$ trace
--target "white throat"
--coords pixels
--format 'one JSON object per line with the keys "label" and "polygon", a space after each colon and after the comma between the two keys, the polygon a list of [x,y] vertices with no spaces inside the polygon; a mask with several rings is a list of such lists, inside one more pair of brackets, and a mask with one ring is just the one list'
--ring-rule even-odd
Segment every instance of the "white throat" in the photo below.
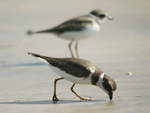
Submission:
{"label": "white throat", "polygon": [[100,77],[97,83],[95,84],[102,89],[102,90],[108,94],[108,93],[104,88],[102,82],[103,82],[104,74],[103,72],[100,76]]}
{"label": "white throat", "polygon": [[97,86],[104,90],[103,84],[102,84],[104,76],[104,74],[103,72],[100,76],[100,77],[97,83],[96,84]]}
{"label": "white throat", "polygon": [[103,82],[104,73],[103,72],[100,76],[99,83],[100,81],[100,87],[103,88],[102,82]]}

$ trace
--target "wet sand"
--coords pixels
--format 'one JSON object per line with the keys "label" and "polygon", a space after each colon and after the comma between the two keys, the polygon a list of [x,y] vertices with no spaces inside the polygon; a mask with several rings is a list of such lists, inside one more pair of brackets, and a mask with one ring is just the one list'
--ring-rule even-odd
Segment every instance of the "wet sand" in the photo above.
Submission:
{"label": "wet sand", "polygon": [[[100,112],[107,113],[142,113],[150,113],[150,98],[149,94],[150,90],[150,43],[149,45],[150,39],[150,16],[149,12],[150,8],[150,2],[147,0],[140,1],[132,0],[132,2],[129,0],[122,2],[118,0],[113,1],[107,0],[109,1],[94,0],[90,2],[77,0],[73,2],[68,0],[61,1],[57,0],[48,2],[45,0],[38,1],[32,0],[33,1],[26,0],[22,1],[16,0],[10,2],[2,0],[0,3],[0,12],[1,16],[0,27],[0,99],[0,113],[34,113],[46,113],[50,112],[63,113],[69,112],[74,113],[86,112],[87,113],[96,113]],[[28,30],[39,30],[52,27],[70,18],[85,14],[96,8],[106,9],[114,19],[113,21],[107,21],[103,24],[99,33],[92,37],[79,42],[79,52],[81,58],[92,62],[104,71],[108,75],[112,77],[117,82],[117,89],[114,93],[114,97],[112,101],[110,101],[107,95],[100,89],[98,87],[86,85],[81,85],[77,84],[74,89],[77,93],[86,98],[92,99],[92,101],[80,101],[70,90],[72,83],[65,80],[59,81],[57,87],[57,95],[60,100],[57,104],[53,104],[52,100],[53,92],[53,85],[54,79],[60,77],[54,73],[43,63],[27,54],[27,52],[32,52],[54,57],[71,57],[68,48],[69,41],[60,39],[50,34],[43,34],[28,36],[24,33]],[[128,71],[132,73],[132,75],[127,75]]]}

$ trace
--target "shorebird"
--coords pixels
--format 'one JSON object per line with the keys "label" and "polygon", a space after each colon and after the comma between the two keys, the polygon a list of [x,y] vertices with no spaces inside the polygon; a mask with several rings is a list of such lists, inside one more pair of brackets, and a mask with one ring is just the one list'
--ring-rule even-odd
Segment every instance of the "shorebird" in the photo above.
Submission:
{"label": "shorebird", "polygon": [[106,11],[100,10],[97,9],[90,12],[89,14],[85,15],[70,19],[71,20],[66,21],[61,24],[57,26],[52,28],[39,31],[33,32],[34,31],[30,31],[26,32],[29,34],[46,33],[50,33],[55,35],[63,39],[71,40],[71,42],[69,44],[69,49],[72,56],[73,57],[74,57],[73,53],[71,49],[71,45],[76,39],[75,49],[77,57],[79,58],[78,47],[78,40],[83,39],[89,37],[94,34],[98,32],[100,30],[101,26],[102,23],[107,19],[111,20],[113,19]]}
{"label": "shorebird", "polygon": [[82,59],[76,58],[55,58],[44,56],[37,54],[32,53],[28,53],[28,54],[33,56],[47,64],[49,66],[51,70],[58,74],[62,78],[55,79],[54,82],[54,92],[52,100],[53,98],[53,103],[57,103],[58,99],[56,93],[56,85],[57,81],[64,79],[68,80],[69,81],[73,82],[73,84],[71,88],[70,88],[73,93],[82,100],[88,100],[84,98],[83,98],[76,93],[73,89],[76,83],[81,84],[86,84],[98,86],[100,88],[105,92],[107,93],[110,99],[110,101],[113,97],[113,93],[116,89],[116,87],[117,87],[115,82],[111,77],[107,75],[92,63],[88,61]]}

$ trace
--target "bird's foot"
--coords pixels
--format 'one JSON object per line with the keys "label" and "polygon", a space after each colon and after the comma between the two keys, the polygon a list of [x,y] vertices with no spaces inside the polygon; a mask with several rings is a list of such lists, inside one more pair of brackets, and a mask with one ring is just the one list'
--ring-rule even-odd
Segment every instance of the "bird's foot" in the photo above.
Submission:
{"label": "bird's foot", "polygon": [[80,97],[81,101],[91,101],[93,99],[89,99],[81,98]]}
{"label": "bird's foot", "polygon": [[58,100],[57,96],[54,95],[53,98],[53,103],[56,104]]}

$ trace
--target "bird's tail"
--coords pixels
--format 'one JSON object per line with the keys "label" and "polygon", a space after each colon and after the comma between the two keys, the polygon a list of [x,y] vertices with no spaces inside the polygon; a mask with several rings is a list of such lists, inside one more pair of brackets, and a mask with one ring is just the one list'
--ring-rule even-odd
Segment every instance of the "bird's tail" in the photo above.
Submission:
{"label": "bird's tail", "polygon": [[29,35],[35,34],[35,32],[31,30],[28,30],[26,34]]}
{"label": "bird's tail", "polygon": [[49,33],[53,31],[51,29],[47,29],[45,30],[37,31],[35,32],[31,30],[29,30],[27,31],[27,35],[30,35],[40,33]]}
{"label": "bird's tail", "polygon": [[43,30],[35,32],[36,33],[49,33],[53,30],[49,29],[44,29],[46,30]]}
{"label": "bird's tail", "polygon": [[38,55],[40,54],[30,53],[28,51],[28,54],[33,56],[45,63],[48,64],[49,64],[47,58],[49,57]]}
{"label": "bird's tail", "polygon": [[41,55],[33,53],[28,52],[28,54],[33,56],[36,57],[43,57]]}

